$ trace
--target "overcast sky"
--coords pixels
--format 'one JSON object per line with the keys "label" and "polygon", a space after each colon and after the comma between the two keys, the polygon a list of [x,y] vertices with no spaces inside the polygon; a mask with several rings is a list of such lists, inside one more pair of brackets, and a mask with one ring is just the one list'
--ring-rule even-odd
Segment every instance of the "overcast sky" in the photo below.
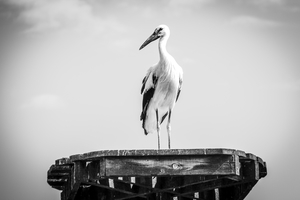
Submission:
{"label": "overcast sky", "polygon": [[[56,200],[60,199],[59,191],[51,188],[46,182],[48,168],[59,158],[81,153],[106,149],[157,149],[157,135],[145,136],[139,120],[142,97],[140,93],[141,82],[148,68],[159,60],[157,42],[153,42],[141,51],[137,50],[159,24],[167,24],[170,28],[171,34],[167,47],[169,52],[183,68],[184,76],[182,91],[172,116],[172,148],[226,148],[237,149],[257,155],[267,162],[269,176],[260,180],[245,200],[278,200],[283,199],[296,200],[299,195],[299,171],[300,91],[300,3],[296,0],[199,0],[147,1],[133,0],[129,1],[69,0],[0,0],[0,184],[0,195],[2,200]],[[162,147],[167,149],[167,136],[165,124],[162,124]]]}

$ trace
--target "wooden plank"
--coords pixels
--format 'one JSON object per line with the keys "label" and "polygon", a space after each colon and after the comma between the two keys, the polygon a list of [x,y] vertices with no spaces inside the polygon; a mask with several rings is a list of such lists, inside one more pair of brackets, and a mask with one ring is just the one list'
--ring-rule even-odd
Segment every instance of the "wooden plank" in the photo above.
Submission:
{"label": "wooden plank", "polygon": [[55,165],[57,166],[62,165],[72,165],[73,164],[69,158],[60,158],[62,159],[58,159],[55,161]]}
{"label": "wooden plank", "polygon": [[[74,174],[70,173],[68,177],[67,183],[65,183],[63,192],[61,193],[62,199],[60,200],[68,200],[68,198],[71,192],[71,189],[72,185],[71,187],[72,182],[71,184],[72,180],[71,182],[72,176]],[[73,168],[72,166],[72,170],[73,172]]]}
{"label": "wooden plank", "polygon": [[239,156],[237,155],[233,155],[235,166],[235,175],[240,175],[240,171],[241,165],[239,160]]}
{"label": "wooden plank", "polygon": [[257,156],[256,156],[258,163],[264,166],[264,161],[261,159],[263,158],[261,158]]}
{"label": "wooden plank", "polygon": [[47,182],[50,184],[50,182],[52,187],[59,186],[65,185],[63,184],[66,183],[68,179],[68,177],[64,177],[60,178],[48,178]]}
{"label": "wooden plank", "polygon": [[158,176],[179,175],[224,175],[237,174],[237,164],[235,160],[235,156],[229,155],[207,155],[205,156],[181,156],[175,157],[165,156],[157,158],[158,157],[116,157],[106,158],[105,174],[101,174],[101,176],[150,176],[154,175]]}
{"label": "wooden plank", "polygon": [[257,161],[253,160],[244,160],[246,161],[242,161],[241,164],[242,179],[258,180],[259,178],[259,165]]}
{"label": "wooden plank", "polygon": [[52,165],[48,171],[48,175],[51,175],[53,173],[70,173],[71,171],[71,166],[67,165],[68,166],[60,166]]}
{"label": "wooden plank", "polygon": [[150,149],[146,150],[106,150],[90,152],[87,153],[74,155],[70,156],[70,160],[73,162],[74,161],[85,160],[89,161],[90,160],[96,160],[102,157],[111,157],[144,156],[169,156],[174,155],[172,156],[189,155],[203,155],[207,154],[212,155],[231,155],[235,154],[241,156],[245,156],[245,153],[243,151],[231,149],[224,149],[218,148],[216,149],[168,149],[154,150]]}
{"label": "wooden plank", "polygon": [[99,168],[100,166],[99,176],[103,176],[101,177],[105,176],[106,172],[106,159],[104,158],[100,158],[99,161]]}
{"label": "wooden plank", "polygon": [[243,152],[242,151],[238,151],[233,149],[215,148],[213,149],[207,149],[205,150],[206,154],[211,155],[231,155],[239,153]]}
{"label": "wooden plank", "polygon": [[220,200],[219,189],[217,188],[214,189],[215,195],[215,200]]}
{"label": "wooden plank", "polygon": [[265,161],[263,165],[260,164],[259,167],[259,174],[260,178],[262,178],[266,176],[267,174],[267,169]]}
{"label": "wooden plank", "polygon": [[246,155],[247,159],[256,160],[257,160],[257,158],[254,154],[250,153],[247,153]]}
{"label": "wooden plank", "polygon": [[60,166],[62,165],[56,166],[57,165],[52,165],[48,171],[47,178],[47,183],[52,187],[59,190],[63,190],[67,181],[68,181],[70,173],[71,173],[71,166]]}
{"label": "wooden plank", "polygon": [[47,181],[51,186],[52,180],[56,182],[58,181],[56,180],[63,179],[68,178],[68,177],[70,173],[65,173],[59,172],[55,173],[48,174]]}

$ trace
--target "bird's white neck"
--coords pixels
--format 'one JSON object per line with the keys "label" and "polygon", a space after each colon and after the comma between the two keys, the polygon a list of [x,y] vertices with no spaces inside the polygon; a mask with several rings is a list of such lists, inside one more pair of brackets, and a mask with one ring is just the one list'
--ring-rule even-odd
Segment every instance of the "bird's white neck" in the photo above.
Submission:
{"label": "bird's white neck", "polygon": [[160,38],[158,46],[159,49],[160,61],[166,61],[169,56],[170,56],[166,49],[166,44],[169,37],[168,35],[163,36],[165,37]]}

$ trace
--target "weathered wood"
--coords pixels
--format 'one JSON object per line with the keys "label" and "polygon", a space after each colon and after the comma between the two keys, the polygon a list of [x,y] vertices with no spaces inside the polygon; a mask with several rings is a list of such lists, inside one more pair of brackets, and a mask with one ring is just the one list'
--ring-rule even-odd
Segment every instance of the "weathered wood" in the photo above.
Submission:
{"label": "weathered wood", "polygon": [[130,184],[126,183],[126,182],[130,181],[130,177],[119,177],[114,179],[114,187],[119,190],[123,192],[116,192],[114,197],[116,198],[114,199],[118,199],[122,198],[127,197],[126,191],[127,192],[132,192],[133,190],[131,188]]}
{"label": "weathered wood", "polygon": [[83,179],[84,179],[86,174],[84,170],[85,170],[85,162],[75,162],[73,167],[72,170],[71,186],[70,191],[68,195],[68,200],[74,200],[76,196],[78,190],[81,184]]}
{"label": "weathered wood", "polygon": [[259,180],[260,176],[259,175],[259,165],[257,161],[251,160],[246,161],[242,162],[242,165],[241,170],[243,171],[242,174],[243,174],[242,178],[245,179],[255,180]]}
{"label": "weathered wood", "polygon": [[247,153],[246,155],[247,159],[256,160],[257,160],[257,158],[254,154],[250,153]]}
{"label": "weathered wood", "polygon": [[[189,195],[190,197],[194,197],[194,194],[196,190],[189,191],[189,187],[191,187],[195,186],[189,184],[197,183],[197,182],[205,180],[204,176],[183,176],[185,177],[181,177],[181,185],[183,185],[188,186],[186,187],[181,187],[175,190],[177,191],[181,194],[178,196],[180,200],[183,200],[188,199],[186,195]],[[200,197],[197,198],[201,198],[201,195],[197,195]],[[189,186],[186,185],[189,185],[191,186],[187,187]]]}
{"label": "weathered wood", "polygon": [[95,161],[88,163],[86,167],[87,169],[87,180],[85,181],[90,180],[97,180],[101,178],[100,175],[100,162],[98,161]]}
{"label": "weathered wood", "polygon": [[62,159],[58,159],[55,161],[55,165],[57,166],[60,165],[72,165],[72,163],[69,158],[60,158]]}
{"label": "weathered wood", "polygon": [[69,176],[71,172],[71,166],[60,166],[52,165],[49,170],[48,172],[48,176],[47,180],[48,184],[52,186],[52,187],[56,189],[63,190],[65,186],[65,185],[69,179]]}
{"label": "weathered wood", "polygon": [[262,178],[266,176],[267,174],[267,169],[266,162],[263,162],[263,164],[260,164],[259,167],[259,174],[260,178]]}
{"label": "weathered wood", "polygon": [[47,182],[54,188],[62,191],[61,196],[61,200],[81,200],[136,199],[166,199],[177,200],[194,199],[203,200],[207,199],[218,200],[242,200],[250,191],[259,179],[267,175],[266,163],[259,157],[250,153],[232,149],[222,149],[176,149],[154,150],[104,150],[75,155],[65,158],[58,159],[49,169]]}
{"label": "weathered wood", "polygon": [[[148,193],[149,195],[145,195],[146,198],[148,199],[148,198],[151,192],[152,186],[152,177],[136,177],[135,179],[135,183],[132,187],[132,191],[135,193],[140,194],[146,194]],[[137,199],[142,199],[143,196],[137,196],[133,199],[139,200]]]}
{"label": "weathered wood", "polygon": [[235,169],[240,167],[235,161],[235,157],[231,155],[225,155],[221,156],[213,155],[207,155],[205,156],[180,156],[176,157],[164,156],[159,158],[155,157],[122,157],[114,157],[106,158],[105,174],[101,174],[101,176],[150,176],[155,175],[159,176],[180,175],[195,175],[199,174],[206,175],[225,175],[232,174],[236,175],[239,171]]}
{"label": "weathered wood", "polygon": [[93,160],[97,160],[102,157],[118,157],[139,156],[170,156],[191,155],[237,155],[245,157],[246,154],[243,151],[231,149],[162,149],[160,150],[107,150],[97,151],[81,154],[74,155],[70,156],[70,161],[74,162],[75,161],[82,160],[89,161]]}

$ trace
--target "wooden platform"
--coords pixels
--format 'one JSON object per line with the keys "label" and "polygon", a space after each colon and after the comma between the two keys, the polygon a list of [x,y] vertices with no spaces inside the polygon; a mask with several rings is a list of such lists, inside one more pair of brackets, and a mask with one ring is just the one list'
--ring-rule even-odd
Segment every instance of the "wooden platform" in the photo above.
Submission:
{"label": "wooden platform", "polygon": [[61,190],[61,200],[75,200],[130,199],[170,199],[231,200],[243,200],[259,179],[267,175],[266,163],[260,158],[252,154],[248,154],[242,151],[229,149],[168,149],[166,150],[105,150],[76,155],[56,160],[54,165],[49,168],[47,181],[49,185],[56,189]]}

